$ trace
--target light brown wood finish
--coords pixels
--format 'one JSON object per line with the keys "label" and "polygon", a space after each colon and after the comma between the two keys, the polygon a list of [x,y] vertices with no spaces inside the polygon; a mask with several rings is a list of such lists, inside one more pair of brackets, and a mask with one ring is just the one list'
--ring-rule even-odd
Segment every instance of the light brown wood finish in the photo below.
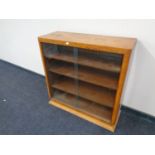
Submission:
{"label": "light brown wood finish", "polygon": [[118,86],[117,92],[116,94],[114,107],[112,117],[112,124],[114,124],[118,116],[119,108],[120,110],[120,101],[123,88],[124,82],[125,82],[125,78],[127,71],[129,60],[130,57],[130,53],[125,53],[127,54],[124,54],[122,65],[120,76]]}
{"label": "light brown wood finish", "polygon": [[83,82],[79,82],[79,86],[78,91],[75,87],[75,84],[73,80],[62,78],[62,81],[61,79],[57,82],[52,85],[52,87],[69,93],[74,95],[82,97],[91,101],[93,101],[99,104],[104,105],[108,107],[113,107],[115,95],[113,91],[107,90],[103,88],[88,84]]}
{"label": "light brown wood finish", "polygon": [[41,42],[39,42],[40,53],[41,55],[43,65],[45,76],[47,89],[48,91],[48,95],[50,99],[52,96],[52,90],[50,89],[51,85],[49,78],[48,69],[47,68],[47,64],[45,58],[43,54],[42,45],[41,47]]}
{"label": "light brown wood finish", "polygon": [[[91,35],[75,33],[65,32],[55,32],[50,34],[38,37],[46,78],[46,81],[51,104],[98,125],[107,129],[114,132],[119,116],[120,110],[120,101],[124,83],[128,66],[130,55],[136,43],[136,38],[131,38],[117,37],[107,36]],[[57,46],[65,47],[65,51],[52,54],[52,57],[46,57],[42,48],[42,44],[48,43],[52,46],[54,44],[59,45]],[[93,57],[88,57],[90,49],[95,54],[102,53],[110,55],[115,55],[119,57],[115,62],[115,59],[105,59]],[[73,58],[73,53],[71,54],[73,48],[77,48],[79,50],[79,54],[77,59]],[[58,97],[55,93],[52,93],[56,91],[63,92],[66,94],[64,97],[62,92]],[[88,54],[84,55],[80,54],[81,50]],[[51,81],[50,75],[53,77],[54,81]],[[46,48],[51,50],[54,48]],[[61,62],[60,64],[56,62]],[[63,50],[63,48],[59,48]],[[74,102],[78,104],[72,103]],[[110,111],[106,109],[110,109]]]}
{"label": "light brown wood finish", "polygon": [[96,70],[91,69],[93,68],[89,68],[79,67],[77,75],[74,70],[74,66],[72,64],[68,64],[55,62],[50,65],[52,66],[49,70],[54,73],[62,75],[73,78],[78,79],[82,81],[83,81],[96,85],[101,86],[115,90],[117,89],[117,78],[113,77],[115,75],[109,75],[106,73],[101,73],[103,72]]}
{"label": "light brown wood finish", "polygon": [[72,95],[65,93],[56,93],[52,99],[53,100],[57,99],[64,102],[64,105],[68,106],[75,109],[79,110],[79,111],[89,115],[93,117],[110,123],[111,121],[112,113],[112,109],[104,107],[104,106],[91,102],[81,98],[76,98]]}
{"label": "light brown wood finish", "polygon": [[58,31],[53,33],[45,35],[39,37],[39,41],[42,42],[57,44],[61,45],[65,45],[74,47],[90,49],[95,50],[111,52],[116,53],[120,53],[124,54],[125,52],[129,52],[134,48],[136,41],[136,39],[134,38],[118,37],[98,35],[86,34],[77,33],[65,32]]}
{"label": "light brown wood finish", "polygon": [[52,99],[54,100],[50,100],[49,103],[50,104],[54,106],[64,110],[71,113],[84,119],[91,122],[92,123],[93,123],[112,132],[114,132],[114,131],[116,127],[118,119],[115,123],[115,124],[112,125],[108,123],[107,122],[93,117],[77,110],[65,105],[64,102],[59,101],[61,100]]}
{"label": "light brown wood finish", "polygon": [[78,63],[79,64],[81,65],[90,67],[103,70],[107,71],[116,72],[114,73],[119,73],[120,71],[120,65],[114,62],[107,61],[105,62],[100,60],[92,59],[94,58],[90,59],[87,59],[87,58],[83,56],[79,56],[78,59],[78,60],[79,61],[75,62],[75,60],[71,54],[70,53],[66,54],[67,53],[63,54],[55,54],[50,58],[57,60],[61,60],[67,62]]}

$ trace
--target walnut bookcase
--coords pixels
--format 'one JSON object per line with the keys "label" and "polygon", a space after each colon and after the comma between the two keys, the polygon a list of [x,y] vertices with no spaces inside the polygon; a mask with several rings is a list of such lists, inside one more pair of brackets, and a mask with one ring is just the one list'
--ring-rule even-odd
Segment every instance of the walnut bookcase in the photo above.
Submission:
{"label": "walnut bookcase", "polygon": [[120,109],[120,100],[127,70],[130,55],[136,43],[136,39],[134,38],[115,37],[85,34],[65,32],[56,32],[41,36],[38,38],[40,47],[41,54],[45,72],[48,91],[49,97],[49,103],[53,105],[69,112],[89,121],[109,130],[114,131],[119,117]]}

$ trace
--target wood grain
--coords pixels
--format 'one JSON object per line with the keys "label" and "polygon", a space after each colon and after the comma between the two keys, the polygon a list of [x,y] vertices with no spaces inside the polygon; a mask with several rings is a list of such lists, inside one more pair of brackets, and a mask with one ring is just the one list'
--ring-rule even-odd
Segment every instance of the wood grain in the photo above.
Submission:
{"label": "wood grain", "polygon": [[49,76],[47,66],[47,62],[44,56],[42,46],[40,42],[39,41],[39,45],[41,57],[43,65],[43,67],[45,75],[46,84],[48,92],[48,95],[50,99],[52,96],[51,82]]}
{"label": "wood grain", "polygon": [[57,91],[56,93],[55,91],[54,98],[53,96],[52,101],[53,99],[57,99],[64,102],[65,105],[80,111],[81,112],[85,113],[93,117],[110,123],[111,121],[112,113],[112,109],[108,108],[107,108],[103,106],[87,100],[80,98],[75,97],[77,96],[72,95],[62,92]]}
{"label": "wood grain", "polygon": [[[39,45],[45,73],[48,93],[50,100],[50,104],[60,108],[78,116],[91,122],[107,129],[113,132],[116,127],[120,112],[120,101],[126,76],[130,55],[136,44],[136,39],[134,38],[117,37],[86,34],[75,33],[67,32],[55,32],[50,34],[49,34],[38,37]],[[61,94],[55,95],[56,91],[62,92]],[[73,51],[78,51],[75,56]],[[92,51],[95,55],[91,54]],[[60,64],[56,62],[61,62]]]}
{"label": "wood grain", "polygon": [[62,54],[64,53],[59,53],[61,54],[56,54],[52,55],[52,57],[50,58],[57,60],[59,60],[67,62],[77,63],[77,64],[90,67],[103,70],[112,72],[119,73],[120,71],[120,65],[114,62],[104,60],[96,59],[92,59],[94,58],[88,59],[87,57],[83,56],[79,56],[77,60],[77,62],[75,59],[72,54],[68,53]]}
{"label": "wood grain", "polygon": [[76,95],[97,103],[105,106],[110,107],[112,108],[114,103],[115,93],[115,92],[99,87],[82,82],[79,82],[78,89],[76,87],[74,80],[71,80],[67,78],[62,78],[64,79],[59,79],[56,83],[52,85],[52,87],[74,95]]}
{"label": "wood grain", "polygon": [[56,62],[51,64],[51,68],[49,70],[54,73],[62,75],[73,78],[78,79],[82,81],[84,81],[95,85],[104,87],[109,88],[114,90],[118,89],[117,88],[118,81],[116,76],[115,78],[115,75],[109,75],[108,73],[104,73],[103,71],[94,70],[90,68],[83,67],[83,66],[78,68],[78,72],[77,73],[75,72],[73,64],[69,64]]}
{"label": "wood grain", "polygon": [[120,101],[123,88],[123,87],[125,80],[126,75],[129,62],[130,54],[131,53],[128,53],[124,55],[123,59],[122,68],[121,66],[121,71],[119,79],[118,88],[116,94],[114,107],[112,117],[112,124],[114,124],[116,122],[120,108]]}
{"label": "wood grain", "polygon": [[39,37],[39,41],[42,42],[50,43],[62,45],[76,47],[81,48],[92,49],[102,51],[107,51],[115,53],[123,53],[131,51],[134,47],[136,42],[136,39],[134,38],[116,37],[112,36],[108,36],[89,34],[83,34],[79,33],[63,32],[58,31],[45,35],[43,35]]}
{"label": "wood grain", "polygon": [[118,118],[117,121],[114,123],[116,124],[112,124],[108,123],[105,121],[98,119],[86,114],[75,109],[65,105],[63,101],[62,103],[60,100],[55,99],[51,99],[49,102],[49,104],[53,105],[54,106],[64,110],[75,115],[84,119],[99,126],[108,130],[112,132],[114,132],[115,129],[117,124]]}

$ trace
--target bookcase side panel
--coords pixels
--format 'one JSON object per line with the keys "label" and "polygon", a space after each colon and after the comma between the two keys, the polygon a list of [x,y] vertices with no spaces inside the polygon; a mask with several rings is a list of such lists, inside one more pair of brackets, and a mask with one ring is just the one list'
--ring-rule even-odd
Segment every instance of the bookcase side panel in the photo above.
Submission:
{"label": "bookcase side panel", "polygon": [[48,95],[50,99],[52,96],[52,89],[51,89],[49,76],[47,68],[47,63],[43,53],[43,49],[41,44],[43,43],[39,41],[38,40],[39,44],[41,57],[43,65],[45,76],[46,84],[48,92]]}
{"label": "bookcase side panel", "polygon": [[112,124],[114,124],[118,118],[117,118],[119,115],[120,105],[120,101],[121,97],[124,84],[125,80],[128,67],[130,55],[130,52],[127,53],[123,55],[123,59],[121,69],[120,75],[118,83],[118,86],[116,94],[114,106],[112,114]]}

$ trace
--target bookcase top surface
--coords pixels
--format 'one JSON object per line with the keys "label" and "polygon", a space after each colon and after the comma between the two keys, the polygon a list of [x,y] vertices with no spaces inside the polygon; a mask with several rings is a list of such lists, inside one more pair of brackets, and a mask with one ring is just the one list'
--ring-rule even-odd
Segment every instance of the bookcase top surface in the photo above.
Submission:
{"label": "bookcase top surface", "polygon": [[58,31],[45,35],[43,35],[38,38],[40,42],[44,42],[56,44],[65,45],[81,48],[85,48],[99,50],[104,50],[118,53],[131,52],[134,47],[136,43],[136,38],[119,37],[111,36],[107,36],[91,34],[86,34],[78,33],[66,32]]}

